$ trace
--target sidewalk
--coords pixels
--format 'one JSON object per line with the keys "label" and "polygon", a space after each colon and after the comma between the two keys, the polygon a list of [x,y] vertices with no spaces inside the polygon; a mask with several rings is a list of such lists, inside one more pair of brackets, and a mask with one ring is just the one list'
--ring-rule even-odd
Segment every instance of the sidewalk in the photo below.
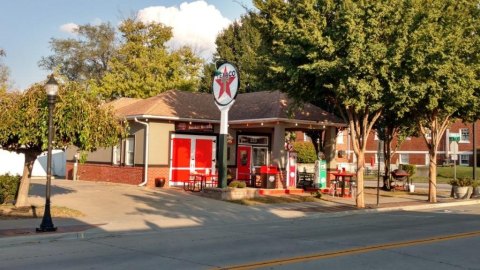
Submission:
{"label": "sidewalk", "polygon": [[[40,225],[41,219],[26,219],[0,220],[0,243],[13,243],[25,241],[40,241],[44,239],[49,241],[69,237],[79,238],[122,233],[131,233],[188,228],[202,226],[228,226],[228,224],[263,222],[281,219],[313,217],[323,217],[384,211],[421,209],[471,204],[480,204],[480,200],[454,200],[449,197],[449,190],[439,190],[438,203],[432,204],[426,202],[428,196],[411,194],[403,192],[381,192],[380,205],[376,205],[376,189],[365,188],[366,209],[356,209],[354,198],[339,198],[324,194],[319,202],[271,204],[248,206],[205,198],[179,189],[148,189],[136,186],[98,182],[59,180],[52,180],[52,205],[63,206],[80,211],[86,215],[78,218],[53,218],[54,225],[58,227],[58,233],[35,233],[35,229]],[[32,180],[29,199],[31,204],[39,206],[44,205],[45,180]]]}

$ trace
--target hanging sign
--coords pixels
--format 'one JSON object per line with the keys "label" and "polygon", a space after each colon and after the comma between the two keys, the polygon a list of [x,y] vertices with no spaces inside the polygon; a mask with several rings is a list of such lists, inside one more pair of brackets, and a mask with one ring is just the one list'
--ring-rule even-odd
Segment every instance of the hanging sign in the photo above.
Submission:
{"label": "hanging sign", "polygon": [[213,92],[216,104],[220,106],[225,106],[230,104],[236,97],[239,84],[239,75],[237,70],[232,64],[228,63],[224,63],[219,67],[215,73],[215,76],[213,80]]}

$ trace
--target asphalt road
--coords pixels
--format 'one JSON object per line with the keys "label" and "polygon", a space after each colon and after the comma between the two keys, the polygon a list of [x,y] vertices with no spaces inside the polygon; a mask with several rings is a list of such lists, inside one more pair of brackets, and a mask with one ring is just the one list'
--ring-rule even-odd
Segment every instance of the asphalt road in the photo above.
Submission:
{"label": "asphalt road", "polygon": [[59,240],[45,240],[4,245],[0,245],[0,269],[222,269],[329,269],[480,269],[480,210],[478,205],[444,209],[354,214],[324,217],[320,215],[293,219],[276,219],[256,221],[249,219],[243,222],[239,216],[237,223],[219,221],[207,226],[197,226],[177,228],[156,228],[149,231],[111,234],[101,234],[80,238],[73,237]]}

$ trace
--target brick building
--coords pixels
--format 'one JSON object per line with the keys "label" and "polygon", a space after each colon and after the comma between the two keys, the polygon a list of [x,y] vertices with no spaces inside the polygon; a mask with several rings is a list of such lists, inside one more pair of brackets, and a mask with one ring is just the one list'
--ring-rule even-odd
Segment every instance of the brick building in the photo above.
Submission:
{"label": "brick building", "polygon": [[[459,120],[453,123],[446,131],[438,147],[437,164],[441,165],[454,163],[449,157],[449,145],[450,141],[446,138],[453,136],[459,136],[460,140],[458,143],[458,156],[457,165],[466,166],[473,166],[473,153],[474,149],[473,140],[473,123],[464,123]],[[405,140],[398,149],[392,159],[390,163],[394,165],[403,164],[414,164],[418,166],[427,166],[429,161],[427,145],[422,137],[410,137]],[[351,144],[350,136],[347,129],[342,129],[337,131],[336,145],[337,161],[339,167],[355,168],[355,156]],[[383,154],[378,155],[378,138],[374,132],[368,137],[367,148],[365,155],[366,167],[376,169],[379,161],[383,166]],[[480,121],[477,120],[475,133],[477,146],[477,153],[480,153]],[[297,134],[299,140],[308,140],[308,138],[304,138],[302,134]],[[395,139],[391,145],[395,146],[397,142]],[[477,165],[480,165],[480,161],[477,159]]]}

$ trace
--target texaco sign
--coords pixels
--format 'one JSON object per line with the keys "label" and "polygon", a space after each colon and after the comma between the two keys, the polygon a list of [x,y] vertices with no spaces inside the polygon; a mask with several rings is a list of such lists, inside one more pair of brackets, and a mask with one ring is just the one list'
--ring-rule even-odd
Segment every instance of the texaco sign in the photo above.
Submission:
{"label": "texaco sign", "polygon": [[239,84],[239,75],[237,70],[232,64],[228,63],[223,63],[218,69],[219,74],[214,77],[213,84],[213,92],[216,103],[220,106],[225,106],[231,103],[236,97]]}

